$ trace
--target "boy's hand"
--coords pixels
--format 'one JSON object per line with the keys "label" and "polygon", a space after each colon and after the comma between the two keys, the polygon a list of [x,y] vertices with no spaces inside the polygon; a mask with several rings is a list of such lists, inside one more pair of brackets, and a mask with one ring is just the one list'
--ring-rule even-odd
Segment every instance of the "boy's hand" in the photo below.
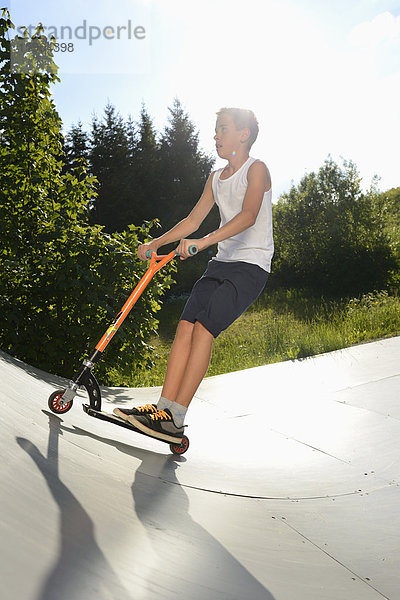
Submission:
{"label": "boy's hand", "polygon": [[182,239],[176,249],[177,254],[178,253],[181,260],[185,260],[193,256],[189,253],[189,248],[194,245],[198,247],[199,252],[202,248],[202,239]]}
{"label": "boy's hand", "polygon": [[152,252],[157,252],[157,248],[153,241],[152,243],[143,244],[138,247],[137,252],[139,259],[144,260],[150,260],[146,257],[146,253],[149,249]]}

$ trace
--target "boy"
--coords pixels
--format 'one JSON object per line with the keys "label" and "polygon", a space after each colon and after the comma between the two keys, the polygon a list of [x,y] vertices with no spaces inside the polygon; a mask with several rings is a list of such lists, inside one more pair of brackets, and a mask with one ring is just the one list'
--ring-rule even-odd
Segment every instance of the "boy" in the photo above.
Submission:
{"label": "boy", "polygon": [[[187,409],[209,366],[214,339],[246,310],[256,299],[264,288],[270,271],[273,252],[271,192],[270,174],[264,163],[249,156],[250,149],[258,134],[258,124],[253,111],[233,108],[222,108],[217,114],[215,141],[217,154],[228,161],[225,167],[213,172],[207,180],[201,197],[189,215],[163,235],[138,247],[138,256],[145,261],[147,250],[156,252],[161,246],[180,240],[177,250],[182,261],[189,258],[189,246],[195,244],[200,251],[218,243],[218,254],[209,262],[206,272],[195,284],[180,319],[170,354],[165,378],[160,399],[157,405],[151,404],[131,409],[115,408],[114,413],[149,435],[161,439],[174,436],[179,443],[184,432],[184,421]],[[197,230],[215,203],[219,206],[221,221],[219,229],[200,239],[186,239]]]}

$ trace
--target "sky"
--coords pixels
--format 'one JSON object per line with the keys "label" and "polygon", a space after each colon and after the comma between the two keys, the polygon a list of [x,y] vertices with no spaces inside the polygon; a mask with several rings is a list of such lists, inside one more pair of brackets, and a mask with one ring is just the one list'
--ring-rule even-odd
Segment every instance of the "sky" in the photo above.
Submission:
{"label": "sky", "polygon": [[309,172],[318,170],[329,155],[340,164],[342,159],[351,160],[358,166],[364,189],[369,189],[374,175],[380,176],[379,189],[384,190],[400,186],[400,0],[181,0],[91,0],[83,2],[79,0],[13,0],[5,3],[16,27],[42,24],[57,37],[61,47],[55,57],[61,81],[52,87],[54,100],[66,132],[80,120],[88,132],[94,115],[101,117],[109,101],[123,117],[138,120],[143,102],[159,133],[165,127],[174,98],[178,97],[198,131],[201,149],[217,158],[216,169],[225,163],[216,156],[214,142],[215,112],[225,105],[252,109],[259,120],[260,132],[250,154],[265,161],[272,175],[274,201]]}

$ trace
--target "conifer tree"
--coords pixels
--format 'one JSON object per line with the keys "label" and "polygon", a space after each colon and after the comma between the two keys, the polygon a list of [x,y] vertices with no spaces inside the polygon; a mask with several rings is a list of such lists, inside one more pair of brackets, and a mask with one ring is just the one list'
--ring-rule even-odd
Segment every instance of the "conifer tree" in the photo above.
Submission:
{"label": "conifer tree", "polygon": [[65,135],[64,140],[65,168],[67,172],[73,172],[74,167],[78,164],[81,159],[84,159],[88,163],[90,154],[89,137],[87,133],[83,130],[83,126],[80,120],[77,125],[73,124],[69,132]]}
{"label": "conifer tree", "polygon": [[[165,128],[160,141],[160,184],[158,198],[158,208],[157,215],[161,223],[162,231],[165,231],[187,216],[200,197],[207,179],[214,163],[214,159],[203,152],[199,149],[199,135],[179,99],[175,98],[173,105],[169,110],[170,114],[168,124]],[[210,248],[205,252],[199,254],[196,259],[191,261],[185,269],[178,269],[173,293],[185,293],[191,290],[193,285],[203,272],[214,249]],[[215,206],[198,230],[192,237],[200,237],[218,228],[219,224],[219,215],[218,210]]]}
{"label": "conifer tree", "polygon": [[[201,195],[207,178],[211,171],[214,161],[212,157],[208,156],[199,149],[199,135],[195,130],[194,124],[190,120],[179,99],[175,98],[172,108],[169,108],[169,123],[166,127],[161,137],[160,150],[161,167],[160,171],[161,179],[159,216],[163,230],[168,229],[188,214]],[[208,226],[217,226],[218,220],[214,213]]]}
{"label": "conifer tree", "polygon": [[135,123],[132,118],[129,114],[126,126],[126,132],[128,149],[128,153],[129,163],[132,168],[134,160],[135,159],[138,142],[138,135],[136,123]]}
{"label": "conifer tree", "polygon": [[137,195],[135,219],[140,223],[146,220],[158,219],[159,215],[160,177],[160,161],[156,130],[144,104],[142,104],[139,123],[137,123],[138,133],[138,140],[133,165],[133,169],[134,187]]}
{"label": "conifer tree", "polygon": [[127,209],[131,201],[133,191],[130,187],[130,158],[131,152],[126,127],[120,114],[116,112],[115,107],[108,103],[105,109],[103,121],[94,116],[92,123],[90,159],[91,169],[99,182],[98,196],[94,204],[93,218],[97,224],[104,225],[106,232],[122,231],[127,224]]}

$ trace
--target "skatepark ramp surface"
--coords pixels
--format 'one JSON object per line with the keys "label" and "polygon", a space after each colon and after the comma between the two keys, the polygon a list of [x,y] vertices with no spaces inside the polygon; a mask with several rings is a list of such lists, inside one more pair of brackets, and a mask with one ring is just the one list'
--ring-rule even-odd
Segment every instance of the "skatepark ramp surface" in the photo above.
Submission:
{"label": "skatepark ramp surface", "polygon": [[[49,394],[67,382],[0,353],[0,483],[0,575],[2,600],[176,600],[364,600],[400,600],[400,336],[302,360],[280,363],[209,378],[203,381],[189,410],[187,431],[191,444],[185,456],[172,455],[167,445],[84,414],[81,404],[86,392],[79,392],[70,411],[63,415],[52,414],[46,405]],[[158,401],[160,388],[103,388],[103,410]]]}

